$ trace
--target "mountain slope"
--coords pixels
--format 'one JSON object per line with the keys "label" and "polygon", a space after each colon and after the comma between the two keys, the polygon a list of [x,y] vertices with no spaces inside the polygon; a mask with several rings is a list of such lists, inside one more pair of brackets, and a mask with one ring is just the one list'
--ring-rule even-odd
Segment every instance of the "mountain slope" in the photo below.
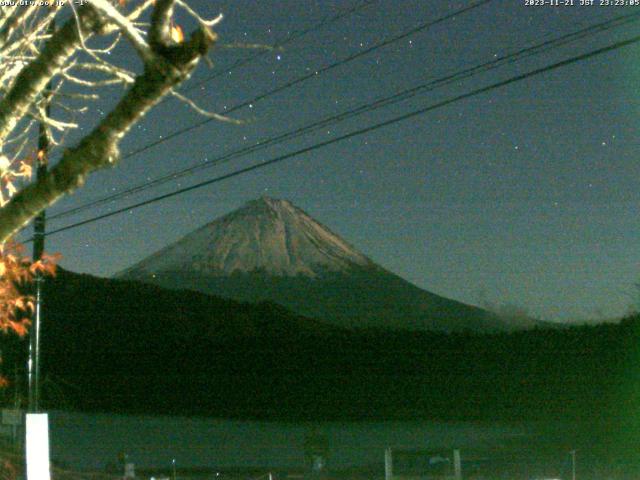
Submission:
{"label": "mountain slope", "polygon": [[365,327],[422,330],[459,331],[463,330],[484,331],[507,330],[511,328],[508,323],[485,311],[423,290],[379,266],[327,228],[287,201],[263,197],[200,228],[121,273],[119,277],[158,284],[168,288],[184,288],[245,301],[272,301],[283,305],[297,313],[321,319],[345,327]]}
{"label": "mountain slope", "polygon": [[346,271],[354,267],[376,268],[373,263],[339,237],[317,222],[304,212],[286,201],[263,197],[189,234],[177,242],[166,247],[125,271],[122,276],[138,276],[170,271],[196,273],[202,275],[225,276],[238,273],[250,273],[258,271],[266,275],[316,277],[328,272]]}
{"label": "mountain slope", "polygon": [[[638,384],[628,380],[637,377],[640,317],[630,318],[618,324],[489,335],[338,329],[291,313],[281,307],[266,303],[253,305],[187,291],[171,291],[142,283],[99,278],[62,271],[58,276],[45,282],[42,338],[43,400],[46,408],[97,411],[275,419],[411,419],[422,418],[455,420],[579,419],[588,425],[601,418],[609,428],[615,418],[627,427],[638,408]],[[3,372],[9,379],[24,365],[25,339],[2,338]],[[13,395],[7,390],[5,400],[13,402]]]}

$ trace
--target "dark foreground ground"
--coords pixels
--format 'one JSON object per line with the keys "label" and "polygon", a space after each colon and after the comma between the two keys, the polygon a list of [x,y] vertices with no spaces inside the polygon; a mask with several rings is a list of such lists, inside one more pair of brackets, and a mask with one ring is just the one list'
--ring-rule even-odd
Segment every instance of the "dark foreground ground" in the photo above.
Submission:
{"label": "dark foreground ground", "polygon": [[[631,316],[616,324],[495,334],[393,332],[369,330],[342,331],[289,312],[275,304],[243,304],[192,292],[171,292],[155,287],[95,279],[65,278],[64,274],[47,285],[47,324],[42,333],[43,407],[52,410],[273,420],[293,422],[318,421],[410,420],[500,422],[538,422],[545,426],[544,443],[528,446],[529,455],[505,453],[475,466],[485,478],[500,478],[502,469],[509,478],[544,478],[551,469],[553,477],[570,478],[569,451],[576,449],[578,478],[640,478],[637,462],[640,458],[640,315]],[[3,337],[2,350],[4,375],[11,379],[24,363],[25,341]],[[5,404],[13,403],[17,392],[5,389]],[[328,458],[329,475],[357,474],[332,471]]]}

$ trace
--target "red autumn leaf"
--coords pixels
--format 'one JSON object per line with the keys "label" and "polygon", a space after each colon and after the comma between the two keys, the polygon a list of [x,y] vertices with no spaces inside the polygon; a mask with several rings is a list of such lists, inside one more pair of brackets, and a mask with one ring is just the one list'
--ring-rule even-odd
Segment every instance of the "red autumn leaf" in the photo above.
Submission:
{"label": "red autumn leaf", "polygon": [[56,264],[61,255],[44,255],[40,261],[33,262],[24,255],[24,247],[16,244],[5,244],[0,250],[0,330],[13,333],[19,336],[27,335],[30,322],[26,316],[35,310],[34,300],[32,296],[23,294],[24,287],[35,280],[37,274],[50,275],[55,274]]}
{"label": "red autumn leaf", "polygon": [[27,335],[28,327],[30,323],[26,320],[19,321],[15,321],[9,320],[7,324],[10,330],[11,330],[15,333],[20,337]]}

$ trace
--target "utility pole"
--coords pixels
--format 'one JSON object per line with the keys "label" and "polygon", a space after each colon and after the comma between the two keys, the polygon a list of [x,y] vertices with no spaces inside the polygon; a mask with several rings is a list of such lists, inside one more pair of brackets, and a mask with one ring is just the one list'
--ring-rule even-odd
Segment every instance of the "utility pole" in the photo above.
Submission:
{"label": "utility pole", "polygon": [[384,457],[385,461],[385,480],[393,480],[393,451],[391,447],[385,449]]}
{"label": "utility pole", "polygon": [[[40,405],[40,346],[42,303],[42,290],[44,278],[41,272],[37,272],[35,278],[35,311],[33,317],[29,348],[28,373],[28,411],[32,413],[38,413]],[[48,166],[50,144],[46,126],[42,120],[39,124],[36,177],[36,181],[46,174]],[[34,220],[33,262],[41,260],[44,249],[46,213],[44,209]],[[48,118],[50,111],[51,84],[45,96],[45,113]]]}
{"label": "utility pole", "polygon": [[572,450],[571,452],[570,450],[570,454],[572,457],[572,480],[576,480],[576,450]]}
{"label": "utility pole", "polygon": [[[40,343],[42,307],[42,290],[44,279],[43,273],[37,271],[35,278],[35,311],[32,318],[32,329],[30,335],[28,366],[28,412],[33,413],[39,412],[40,404]],[[40,121],[38,127],[38,140],[36,160],[36,181],[41,178],[47,173],[49,157],[50,143],[45,121],[50,115],[53,85],[50,80],[43,95],[45,119]],[[44,250],[46,213],[43,209],[37,216],[34,221],[33,262],[41,260]],[[55,33],[55,20],[51,20],[47,30],[49,34]]]}
{"label": "utility pole", "polygon": [[454,478],[457,480],[461,480],[462,478],[462,471],[460,450],[458,449],[454,449],[453,451],[454,467]]}
{"label": "utility pole", "polygon": [[[36,272],[35,281],[35,310],[33,314],[29,342],[28,377],[28,412],[25,417],[25,446],[26,476],[27,480],[51,480],[49,449],[49,428],[48,415],[40,412],[40,345],[42,306],[42,290],[44,278],[40,272]],[[38,131],[38,150],[36,158],[36,180],[40,179],[47,173],[50,145],[46,123],[50,113],[50,105],[53,88],[50,81],[43,95],[45,118],[40,120]],[[34,225],[33,262],[41,260],[44,248],[46,215],[44,210],[35,218]],[[53,34],[55,30],[55,24],[53,19],[48,27],[48,33]]]}

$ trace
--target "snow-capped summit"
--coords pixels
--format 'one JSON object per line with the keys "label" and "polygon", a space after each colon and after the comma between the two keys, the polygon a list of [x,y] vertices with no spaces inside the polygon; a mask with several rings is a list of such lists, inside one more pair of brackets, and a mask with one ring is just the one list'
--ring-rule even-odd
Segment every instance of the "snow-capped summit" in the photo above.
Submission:
{"label": "snow-capped summit", "polygon": [[371,261],[335,234],[288,201],[263,196],[187,235],[177,242],[166,247],[125,271],[125,275],[155,274],[168,271],[179,272],[189,272],[214,276],[258,272],[279,276],[301,276],[314,277],[322,273],[346,271],[355,266],[360,267],[374,266]]}
{"label": "snow-capped summit", "polygon": [[479,308],[464,304],[421,289],[376,264],[334,233],[288,201],[262,197],[200,228],[138,263],[120,274],[121,278],[157,284],[168,288],[193,290],[244,301],[268,301],[280,304],[299,314],[347,327],[367,327],[424,330],[458,331],[467,329],[475,331],[501,330],[510,328],[502,320]]}

